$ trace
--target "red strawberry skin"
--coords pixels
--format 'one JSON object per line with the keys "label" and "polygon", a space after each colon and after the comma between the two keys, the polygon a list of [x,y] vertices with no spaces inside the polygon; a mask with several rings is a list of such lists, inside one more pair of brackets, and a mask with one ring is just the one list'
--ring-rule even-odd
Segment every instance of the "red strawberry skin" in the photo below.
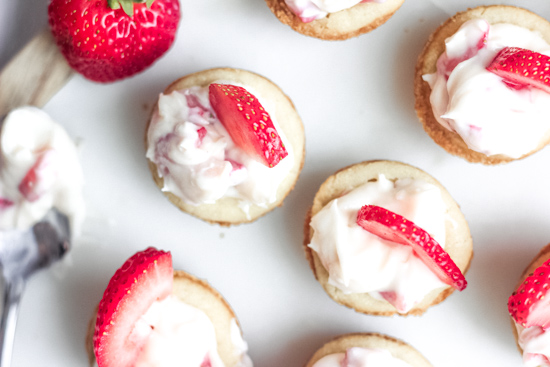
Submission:
{"label": "red strawberry skin", "polygon": [[487,68],[487,70],[503,78],[506,83],[514,89],[520,89],[528,86],[544,90],[545,92],[550,93],[550,57],[536,52],[516,47],[504,47],[496,56]]}
{"label": "red strawberry skin", "polygon": [[357,224],[366,230],[386,240],[406,245],[412,246],[414,252],[442,281],[460,291],[466,288],[467,283],[461,271],[448,254],[428,233],[407,219],[399,215],[381,207],[372,205],[365,205],[359,211],[357,217]]}
{"label": "red strawberry skin", "polygon": [[144,3],[134,4],[133,17],[128,16],[122,8],[114,10],[108,6],[107,0],[52,0],[48,8],[49,23],[56,42],[71,67],[88,79],[99,82],[110,82],[131,76],[145,69],[168,50],[174,40],[180,17],[180,9],[178,0],[155,0],[149,9]]}
{"label": "red strawberry skin", "polygon": [[288,153],[269,115],[264,109],[256,97],[251,94],[244,88],[232,85],[212,83],[209,87],[209,100],[218,118],[229,133],[235,144],[256,160],[268,167],[275,167]]}
{"label": "red strawberry skin", "polygon": [[545,262],[532,273],[525,280],[509,298],[508,303],[508,310],[513,319],[519,324],[527,328],[534,326],[539,326],[546,329],[550,326],[550,307],[547,293],[550,286],[550,259]]}
{"label": "red strawberry skin", "polygon": [[147,340],[136,333],[132,333],[137,321],[155,301],[163,299],[172,293],[173,278],[172,257],[169,253],[151,247],[130,257],[116,272],[110,281],[99,304],[94,335],[94,349],[98,367],[129,367],[134,365],[136,359]]}

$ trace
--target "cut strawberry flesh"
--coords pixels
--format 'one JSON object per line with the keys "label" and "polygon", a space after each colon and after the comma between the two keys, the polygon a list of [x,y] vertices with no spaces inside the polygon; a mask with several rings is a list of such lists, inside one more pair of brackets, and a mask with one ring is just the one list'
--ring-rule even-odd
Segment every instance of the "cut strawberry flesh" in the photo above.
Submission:
{"label": "cut strawberry flesh", "polygon": [[159,251],[153,248],[149,248],[134,255],[123,264],[111,279],[99,304],[94,335],[94,349],[99,367],[129,367],[133,366],[140,352],[146,344],[148,334],[143,332],[136,332],[136,323],[154,302],[165,298],[172,293],[173,275],[172,260],[170,252]]}
{"label": "cut strawberry flesh", "polygon": [[357,217],[357,224],[366,230],[386,240],[405,245],[411,246],[414,253],[445,283],[460,291],[466,288],[467,283],[461,271],[448,254],[428,233],[407,219],[399,215],[381,207],[372,205],[365,205],[359,211]]}
{"label": "cut strawberry flesh", "polygon": [[548,291],[550,287],[550,260],[547,260],[544,264],[539,267],[531,274],[527,278],[509,298],[508,303],[508,309],[510,314],[517,323],[527,328],[534,326],[539,326],[546,330],[550,325],[550,297],[548,297]]}
{"label": "cut strawberry flesh", "polygon": [[288,153],[269,115],[264,109],[257,98],[241,87],[230,85],[213,83],[209,87],[209,98],[212,106],[218,118],[224,126],[237,146],[241,148],[254,159],[269,167],[275,167]]}
{"label": "cut strawberry flesh", "polygon": [[6,209],[14,205],[14,203],[13,201],[6,198],[0,197],[0,210],[2,209]]}
{"label": "cut strawberry flesh", "polygon": [[196,95],[192,94],[187,94],[186,92],[185,96],[187,104],[189,108],[193,108],[197,107],[205,110],[207,109],[201,104],[199,99]]}
{"label": "cut strawberry flesh", "polygon": [[52,149],[48,149],[39,155],[33,166],[29,169],[24,177],[19,184],[18,189],[25,199],[30,202],[36,201],[50,189],[54,183],[55,179],[55,172],[51,166],[52,162],[56,154]]}
{"label": "cut strawberry flesh", "polygon": [[517,47],[504,47],[496,56],[487,68],[487,70],[501,77],[506,84],[514,89],[521,89],[520,86],[538,88],[550,94],[550,56]]}
{"label": "cut strawberry flesh", "polygon": [[476,56],[478,52],[486,46],[489,32],[489,23],[480,19],[479,27],[474,28],[468,35],[470,41],[465,49],[459,56],[451,57],[445,52],[437,61],[437,70],[445,75],[447,79],[456,66],[462,62]]}
{"label": "cut strawberry flesh", "polygon": [[393,291],[382,291],[384,292],[379,292],[380,296],[395,307],[399,312],[406,312],[408,308],[405,302],[405,301],[404,297],[400,295]]}
{"label": "cut strawberry flesh", "polygon": [[200,366],[201,367],[212,367],[211,361],[209,355],[207,354],[204,359]]}
{"label": "cut strawberry flesh", "polygon": [[206,128],[203,126],[204,127],[200,127],[197,131],[198,134],[197,147],[201,146],[204,138],[206,136],[207,132]]}

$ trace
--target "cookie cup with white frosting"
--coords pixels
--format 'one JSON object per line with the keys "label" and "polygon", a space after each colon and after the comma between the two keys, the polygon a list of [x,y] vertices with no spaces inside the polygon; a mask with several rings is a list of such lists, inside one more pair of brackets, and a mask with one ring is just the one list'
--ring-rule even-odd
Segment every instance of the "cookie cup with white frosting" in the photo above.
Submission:
{"label": "cookie cup with white frosting", "polygon": [[[242,337],[239,323],[233,310],[229,304],[218,291],[211,286],[207,281],[200,279],[182,270],[174,270],[173,288],[172,296],[190,306],[203,312],[211,322],[215,330],[217,346],[217,353],[226,367],[251,367],[252,365],[246,353],[247,346]],[[96,323],[96,315],[94,314],[89,323],[85,341],[90,367],[97,366],[94,350],[94,335]]]}
{"label": "cookie cup with white frosting", "polygon": [[[372,292],[361,292],[349,291],[334,283],[333,279],[316,250],[312,249],[311,244],[315,234],[312,221],[318,213],[328,208],[334,201],[367,184],[377,184],[382,180],[394,185],[401,180],[415,181],[429,186],[431,190],[439,191],[441,214],[438,219],[441,227],[445,250],[464,275],[469,267],[473,254],[473,245],[468,225],[458,205],[444,187],[434,178],[420,169],[400,162],[379,160],[380,161],[367,161],[349,166],[338,171],[325,180],[314,197],[313,204],[306,216],[305,227],[304,246],[306,257],[315,276],[329,296],[336,302],[353,309],[360,313],[385,316],[398,315],[420,315],[430,307],[441,302],[454,292],[454,288],[440,283],[413,306],[406,311],[400,311],[385,299],[373,296]],[[348,261],[356,262],[367,253],[357,248],[352,251],[353,256],[347,256]],[[334,220],[344,224],[349,222],[345,229],[356,227],[353,211],[350,218]],[[391,248],[382,248],[386,256],[394,256]],[[420,264],[418,269],[428,273],[428,276],[436,276]],[[385,277],[371,272],[372,277],[368,281]],[[345,248],[338,248],[335,252],[342,258]],[[400,255],[402,259],[411,258],[410,254]],[[342,228],[338,227],[331,231],[337,234]],[[342,273],[349,273],[354,270],[345,270],[342,265]],[[399,260],[394,258],[399,273]],[[365,201],[358,206],[373,204]],[[389,274],[394,277],[399,275],[393,271]],[[375,244],[377,249],[385,244]],[[357,279],[351,279],[350,283],[357,282]],[[357,232],[351,237],[357,238]],[[380,266],[374,263],[372,268]],[[421,261],[416,259],[412,255],[412,260]],[[374,253],[378,258],[380,253]]]}
{"label": "cookie cup with white frosting", "polygon": [[[145,136],[148,164],[155,183],[169,200],[181,210],[210,223],[226,226],[252,222],[282,204],[284,199],[294,187],[302,168],[305,155],[305,138],[303,124],[289,97],[283,93],[279,87],[263,76],[244,70],[229,68],[217,68],[198,72],[182,77],[168,86],[161,96],[175,96],[193,88],[197,88],[208,91],[208,87],[213,83],[221,83],[242,86],[260,100],[271,117],[277,124],[277,129],[289,153],[277,166],[270,168],[255,163],[254,170],[260,172],[259,177],[266,176],[263,172],[269,173],[273,170],[285,169],[282,177],[278,177],[277,186],[272,188],[269,199],[261,203],[250,202],[231,195],[224,195],[213,200],[192,202],[195,198],[192,194],[185,198],[173,192],[166,184],[163,169],[159,165],[154,156],[156,151],[155,144],[151,131],[155,124],[155,119],[159,114],[159,102],[155,107],[152,116],[147,125]],[[248,194],[255,188],[246,182],[242,186],[241,193]],[[225,136],[217,137],[218,141],[223,139],[230,140],[224,132]],[[273,180],[268,180],[263,183],[273,185]],[[200,102],[208,104],[208,96]],[[216,129],[226,131],[222,126]],[[196,186],[194,182],[187,186]],[[180,94],[179,98],[185,100]]]}
{"label": "cookie cup with white frosting", "polygon": [[[550,22],[540,16],[525,9],[513,6],[495,5],[492,6],[480,6],[456,14],[441,24],[430,36],[418,58],[415,71],[414,87],[416,112],[427,134],[439,145],[449,153],[471,162],[491,165],[509,162],[524,158],[538,151],[548,144],[550,140],[550,128],[545,132],[535,135],[536,142],[520,153],[507,154],[501,149],[492,153],[489,149],[474,148],[473,143],[467,144],[457,132],[443,126],[434,114],[434,107],[430,99],[432,92],[430,85],[425,79],[426,75],[436,74],[439,57],[446,52],[446,42],[452,36],[468,21],[483,19],[491,26],[507,24],[520,27],[532,31],[546,41],[546,43],[550,43]],[[527,118],[523,117],[518,120],[519,131],[510,135],[512,139],[507,146],[517,143],[522,132],[521,127]],[[452,75],[447,79],[456,85],[457,78]],[[521,99],[512,108],[520,110],[517,106],[523,103]],[[480,106],[472,106],[469,111],[475,111]],[[473,136],[477,133],[472,130],[469,134]],[[483,98],[475,98],[482,103]],[[493,34],[489,28],[489,37]],[[481,89],[490,90],[489,86]],[[455,107],[459,102],[452,102]],[[516,46],[504,44],[501,46]],[[495,125],[499,123],[498,118]],[[459,96],[464,95],[463,91]],[[502,41],[498,40],[497,44]]]}

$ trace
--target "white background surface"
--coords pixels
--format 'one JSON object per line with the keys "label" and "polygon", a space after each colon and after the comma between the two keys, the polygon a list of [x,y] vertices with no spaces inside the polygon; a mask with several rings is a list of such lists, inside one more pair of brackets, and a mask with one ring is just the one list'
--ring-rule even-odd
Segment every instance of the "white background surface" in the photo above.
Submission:
{"label": "white background surface", "polygon": [[[495,167],[472,164],[448,154],[425,134],[414,112],[413,76],[416,59],[430,33],[448,17],[471,6],[500,3],[520,5],[550,18],[550,2],[543,0],[487,1],[469,0],[408,0],[389,22],[370,33],[351,40],[336,42],[322,41],[300,35],[278,21],[262,0],[180,0],[183,15],[175,45],[154,67],[129,80],[108,85],[94,84],[76,75],[45,108],[76,139],[80,139],[88,214],[82,235],[66,262],[54,269],[37,274],[29,281],[22,303],[15,344],[13,367],[40,366],[87,366],[84,339],[87,323],[112,274],[131,254],[152,245],[172,252],[175,266],[207,280],[224,295],[238,315],[256,367],[302,366],[313,352],[332,337],[345,332],[380,332],[405,340],[425,355],[436,366],[521,366],[521,358],[516,348],[507,313],[507,300],[522,270],[539,249],[550,241],[550,147],[522,161]],[[473,233],[475,255],[467,279],[470,285],[462,294],[457,292],[421,317],[387,318],[361,315],[332,301],[313,277],[301,249],[304,216],[321,182],[339,168],[369,159],[392,159],[415,165],[438,178],[460,205]],[[154,185],[144,159],[143,134],[149,111],[157,96],[172,80],[192,72],[221,65],[251,70],[270,78],[290,96],[303,120],[306,133],[306,162],[298,183],[281,207],[252,224],[229,228],[209,225],[174,208]],[[47,24],[47,0],[0,1],[0,66],[4,65],[22,45]]]}

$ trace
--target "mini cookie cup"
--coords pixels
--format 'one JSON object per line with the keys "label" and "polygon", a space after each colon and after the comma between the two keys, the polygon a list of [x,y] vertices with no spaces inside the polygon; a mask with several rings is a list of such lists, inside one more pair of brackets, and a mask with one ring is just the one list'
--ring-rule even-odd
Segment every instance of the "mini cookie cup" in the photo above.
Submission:
{"label": "mini cookie cup", "polygon": [[[263,76],[244,70],[229,68],[215,68],[194,73],[183,77],[175,81],[165,89],[164,94],[168,94],[174,91],[187,89],[196,86],[206,87],[210,84],[217,81],[231,82],[250,87],[261,96],[262,101],[268,102],[266,109],[277,121],[292,148],[294,155],[294,159],[291,170],[279,186],[277,192],[275,201],[264,206],[251,204],[248,214],[240,208],[238,199],[230,197],[224,197],[211,204],[192,205],[169,191],[162,191],[169,201],[181,210],[207,222],[224,226],[229,226],[252,222],[279,206],[294,187],[303,166],[305,155],[305,137],[303,124],[291,100],[282,91],[279,87]],[[159,175],[158,168],[154,162],[147,160],[154,181],[158,188],[162,190],[164,186],[164,179]],[[149,145],[147,134],[151,122],[149,118],[145,132],[145,145],[147,150]],[[158,110],[157,104],[154,111]]]}
{"label": "mini cookie cup", "polygon": [[356,5],[351,8],[330,14],[326,18],[318,19],[308,23],[302,22],[298,16],[293,13],[287,5],[284,0],[265,0],[270,9],[281,22],[289,26],[294,30],[304,35],[325,40],[344,40],[355,37],[373,30],[387,21],[401,6],[405,0],[388,0],[383,3],[361,3]]}
{"label": "mini cookie cup", "polygon": [[415,106],[416,112],[427,134],[439,145],[449,153],[462,158],[470,162],[491,165],[505,163],[524,158],[540,150],[550,142],[550,131],[543,137],[538,147],[518,158],[513,158],[500,154],[488,156],[484,154],[470,149],[458,134],[443,127],[435,118],[430,101],[431,89],[427,82],[422,79],[423,75],[435,73],[437,60],[445,50],[445,40],[457,32],[461,25],[470,20],[483,18],[491,24],[506,23],[516,25],[539,32],[548,43],[550,43],[550,22],[536,14],[524,9],[514,6],[495,5],[477,7],[458,13],[443,23],[432,33],[419,56],[416,64],[414,82]]}
{"label": "mini cookie cup", "polygon": [[329,296],[338,303],[353,309],[358,312],[371,315],[390,316],[397,314],[403,316],[423,314],[428,308],[441,302],[454,292],[454,288],[448,287],[434,290],[425,296],[423,300],[408,312],[400,314],[388,301],[376,299],[367,293],[355,293],[347,294],[329,283],[329,273],[324,267],[316,252],[308,246],[313,237],[314,231],[310,226],[311,218],[332,200],[367,182],[376,181],[381,173],[392,182],[401,178],[420,179],[438,187],[446,207],[446,237],[445,250],[464,274],[466,274],[473,256],[473,245],[469,227],[458,205],[447,191],[440,183],[427,173],[415,167],[400,162],[379,160],[377,161],[366,161],[343,168],[326,179],[319,189],[314,198],[313,204],[306,216],[304,231],[304,240],[303,245],[306,257],[315,277],[321,284]]}

